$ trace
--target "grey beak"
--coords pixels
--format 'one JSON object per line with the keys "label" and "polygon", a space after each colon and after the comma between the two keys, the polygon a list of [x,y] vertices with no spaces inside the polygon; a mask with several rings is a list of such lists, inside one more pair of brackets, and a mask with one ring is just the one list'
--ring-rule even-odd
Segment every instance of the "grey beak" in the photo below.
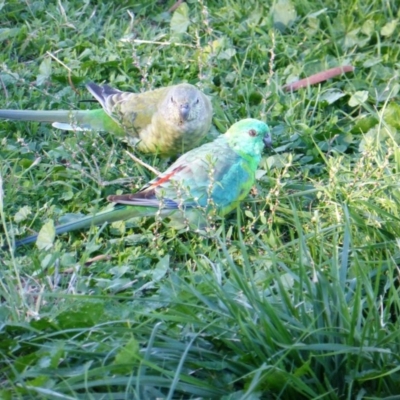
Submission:
{"label": "grey beak", "polygon": [[182,119],[185,120],[188,118],[190,110],[190,107],[188,103],[185,103],[180,106],[180,114]]}
{"label": "grey beak", "polygon": [[263,140],[265,147],[270,148],[272,147],[272,141],[271,136],[267,135],[269,136],[265,136]]}

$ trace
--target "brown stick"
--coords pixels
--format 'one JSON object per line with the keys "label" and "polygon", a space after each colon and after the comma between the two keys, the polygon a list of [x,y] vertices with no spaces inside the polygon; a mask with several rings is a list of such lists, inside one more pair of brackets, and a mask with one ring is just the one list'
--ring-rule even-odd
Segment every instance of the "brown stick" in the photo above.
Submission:
{"label": "brown stick", "polygon": [[177,1],[176,2],[172,7],[171,5],[170,9],[167,11],[171,13],[174,11],[182,4],[183,0],[179,0]]}
{"label": "brown stick", "polygon": [[134,161],[143,166],[152,172],[157,176],[160,176],[161,174],[162,173],[155,168],[149,165],[135,156],[131,153],[127,151],[126,152]]}
{"label": "brown stick", "polygon": [[316,84],[322,82],[339,75],[343,73],[351,72],[355,69],[353,66],[347,65],[349,66],[335,67],[325,71],[323,71],[300,80],[283,86],[283,90],[288,91],[295,91],[301,88]]}

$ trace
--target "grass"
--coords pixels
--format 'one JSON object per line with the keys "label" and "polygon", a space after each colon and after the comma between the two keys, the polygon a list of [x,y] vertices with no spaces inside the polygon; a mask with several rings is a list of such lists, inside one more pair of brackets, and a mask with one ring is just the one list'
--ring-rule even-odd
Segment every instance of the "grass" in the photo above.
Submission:
{"label": "grass", "polygon": [[[91,108],[85,82],[106,82],[122,90],[140,91],[184,81],[196,84],[213,99],[215,128],[222,133],[231,123],[248,116],[267,120],[274,136],[274,151],[262,158],[256,188],[238,211],[217,222],[210,238],[170,229],[149,218],[60,236],[48,252],[33,246],[1,254],[0,307],[0,397],[6,399],[252,399],[399,399],[400,360],[399,283],[400,192],[399,181],[400,155],[398,148],[400,121],[399,91],[400,11],[397,1],[292,1],[290,10],[256,1],[189,2],[172,15],[166,11],[174,2],[75,2],[0,2],[0,108],[29,109]],[[137,190],[153,176],[129,158],[125,142],[106,133],[80,132],[69,134],[35,123],[0,121],[0,214],[2,225],[1,245],[39,230],[49,220],[57,221],[67,213],[91,213],[104,205],[107,194]],[[284,83],[345,63],[355,65],[355,72],[291,94],[281,90]],[[169,161],[141,156],[146,161],[162,171]]]}

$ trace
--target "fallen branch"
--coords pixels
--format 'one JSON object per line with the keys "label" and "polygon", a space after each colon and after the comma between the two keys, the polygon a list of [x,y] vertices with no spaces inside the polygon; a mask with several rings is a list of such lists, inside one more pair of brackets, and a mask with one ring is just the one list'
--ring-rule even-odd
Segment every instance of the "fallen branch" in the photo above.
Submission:
{"label": "fallen branch", "polygon": [[301,88],[316,84],[322,82],[339,75],[345,73],[354,71],[356,69],[352,66],[348,65],[348,66],[335,67],[325,71],[323,71],[300,80],[283,86],[283,90],[288,91],[295,91]]}
{"label": "fallen branch", "polygon": [[157,176],[161,176],[161,172],[156,169],[138,158],[131,153],[127,151],[125,152],[137,163],[143,166],[153,173]]}
{"label": "fallen branch", "polygon": [[167,11],[171,13],[173,12],[182,4],[183,0],[179,0],[177,1],[176,2],[172,7],[171,5],[170,9]]}

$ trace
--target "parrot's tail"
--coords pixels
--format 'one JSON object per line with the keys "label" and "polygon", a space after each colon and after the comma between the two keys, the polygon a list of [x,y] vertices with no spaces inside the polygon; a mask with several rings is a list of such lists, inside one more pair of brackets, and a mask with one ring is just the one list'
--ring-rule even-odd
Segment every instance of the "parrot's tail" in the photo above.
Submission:
{"label": "parrot's tail", "polygon": [[89,130],[99,131],[106,130],[112,131],[112,127],[104,125],[116,125],[116,129],[118,129],[118,125],[107,115],[103,109],[97,109],[95,110],[56,110],[52,111],[32,110],[0,110],[0,119],[6,119],[24,121],[47,122],[52,123],[53,126],[59,129],[66,130],[82,131]]}
{"label": "parrot's tail", "polygon": [[[132,218],[154,215],[157,208],[153,207],[127,206],[123,205],[115,205],[115,207],[93,215],[80,218],[62,225],[56,226],[55,231],[56,235],[68,232],[87,228],[105,223],[111,223],[116,221],[125,220]],[[15,243],[15,247],[30,244],[36,242],[38,234],[36,234],[17,241]]]}

